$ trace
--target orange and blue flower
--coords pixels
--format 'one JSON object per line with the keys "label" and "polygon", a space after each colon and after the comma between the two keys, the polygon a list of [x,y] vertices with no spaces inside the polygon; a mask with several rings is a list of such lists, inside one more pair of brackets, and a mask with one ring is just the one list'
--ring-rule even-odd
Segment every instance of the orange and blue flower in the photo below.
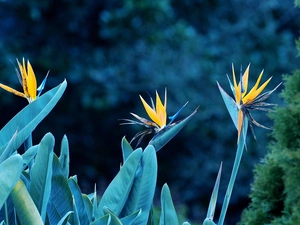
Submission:
{"label": "orange and blue flower", "polygon": [[[197,110],[196,110],[188,117],[187,117],[185,121],[183,120],[175,122],[174,121],[182,110],[186,105],[187,103],[181,107],[175,115],[169,117],[170,121],[167,125],[167,92],[165,89],[164,103],[161,100],[156,90],[156,99],[155,106],[153,100],[150,96],[151,103],[150,105],[146,102],[142,96],[140,96],[142,103],[147,114],[151,120],[141,117],[133,113],[129,113],[139,121],[128,119],[121,119],[126,122],[121,123],[121,125],[130,124],[136,124],[141,125],[146,127],[147,129],[139,132],[132,138],[131,142],[138,138],[137,146],[139,145],[145,135],[150,134],[154,132],[155,136],[151,139],[153,140],[162,134],[166,132],[169,128],[173,127],[183,121],[184,121],[184,124],[192,117]],[[174,135],[184,126],[182,124],[178,130],[178,131],[174,132]],[[173,132],[169,132],[172,133],[167,139],[170,140],[173,133]],[[172,130],[177,130],[176,128]]]}
{"label": "orange and blue flower", "polygon": [[18,66],[20,71],[16,70],[19,81],[23,88],[23,92],[21,92],[1,83],[0,82],[0,87],[7,91],[12,93],[16,95],[27,99],[29,103],[30,103],[36,99],[41,93],[44,88],[47,79],[48,73],[47,74],[45,78],[39,87],[37,89],[37,83],[35,75],[32,67],[29,61],[27,61],[27,69],[25,62],[24,58],[23,57],[22,64],[17,60]]}
{"label": "orange and blue flower", "polygon": [[272,110],[267,106],[274,106],[275,104],[268,103],[264,102],[280,85],[281,83],[274,88],[273,90],[263,93],[262,92],[266,87],[272,78],[272,76],[260,86],[259,85],[263,74],[263,70],[260,74],[255,84],[251,90],[247,94],[248,86],[248,81],[250,65],[249,64],[244,73],[245,74],[240,73],[240,82],[237,83],[233,64],[232,66],[233,85],[228,76],[229,83],[234,96],[234,100],[223,90],[218,83],[218,86],[228,110],[231,116],[233,121],[237,128],[238,132],[238,139],[240,137],[244,122],[248,120],[253,133],[254,134],[253,130],[252,123],[260,127],[270,129],[260,124],[254,119],[250,113],[250,110],[257,110],[268,111]]}

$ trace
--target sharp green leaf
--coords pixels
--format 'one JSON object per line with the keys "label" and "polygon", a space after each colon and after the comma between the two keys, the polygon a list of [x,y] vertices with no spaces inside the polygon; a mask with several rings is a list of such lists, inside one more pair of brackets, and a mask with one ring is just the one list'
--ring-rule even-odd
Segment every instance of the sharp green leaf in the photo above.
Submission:
{"label": "sharp green leaf", "polygon": [[99,216],[98,201],[96,189],[96,184],[94,188],[93,199],[93,211],[92,213],[93,219],[101,217]]}
{"label": "sharp green leaf", "polygon": [[151,145],[158,151],[174,137],[190,120],[194,115],[197,111],[197,109],[187,117],[186,118],[182,120],[167,126],[166,126],[155,135],[150,141],[148,145]]}
{"label": "sharp green leaf", "polygon": [[17,130],[13,135],[9,141],[7,145],[4,149],[2,153],[0,153],[0,163],[1,163],[5,160],[10,156],[11,156],[16,149],[15,146],[14,142],[17,134]]}
{"label": "sharp green leaf", "polygon": [[217,201],[218,193],[220,182],[222,167],[222,163],[221,163],[217,177],[214,187],[211,197],[207,213],[206,218],[213,220],[214,215]]}
{"label": "sharp green leaf", "polygon": [[218,87],[222,96],[223,100],[230,115],[232,120],[233,121],[236,128],[238,127],[237,123],[238,119],[238,110],[237,106],[235,102],[224,90],[219,84],[217,81]]}
{"label": "sharp green leaf", "polygon": [[82,197],[81,191],[76,181],[71,177],[68,181],[69,186],[73,195],[79,219],[81,225],[87,225],[90,223],[83,198]]}
{"label": "sharp green leaf", "polygon": [[19,154],[17,154],[10,157],[4,161],[0,164],[0,209],[1,209],[12,190],[15,186],[20,177],[22,170],[23,163],[22,158]]}
{"label": "sharp green leaf", "polygon": [[178,219],[172,199],[171,194],[169,188],[167,184],[164,184],[162,189],[161,196],[161,212],[160,221],[159,225],[178,225]]}
{"label": "sharp green leaf", "polygon": [[69,212],[65,214],[61,220],[56,224],[59,225],[67,225],[68,223],[68,221],[70,217],[73,212],[71,211],[69,211]]}
{"label": "sharp green leaf", "polygon": [[130,144],[125,137],[123,137],[121,143],[122,152],[123,158],[123,164],[125,161],[132,152],[134,151]]}
{"label": "sharp green leaf", "polygon": [[110,224],[111,219],[111,215],[109,214],[107,214],[97,219],[91,223],[89,224],[92,225],[106,225]]}
{"label": "sharp green leaf", "polygon": [[23,163],[23,168],[24,168],[31,163],[34,158],[36,155],[39,149],[39,145],[34,145],[36,146],[33,146],[30,148],[25,152],[24,153],[23,155],[22,153]]}
{"label": "sharp green leaf", "polygon": [[69,149],[69,145],[68,140],[66,135],[64,135],[64,136],[61,143],[61,149],[60,153],[59,160],[64,172],[65,172],[65,175],[68,179],[69,175],[69,166],[70,162]]}
{"label": "sharp green leaf", "polygon": [[119,215],[126,201],[132,186],[138,166],[139,166],[142,155],[142,150],[138,149],[133,152],[127,159],[117,175],[115,177],[106,190],[103,195],[101,199],[98,207],[100,216],[102,216],[105,214],[102,211],[105,206],[110,208],[116,215]]}
{"label": "sharp green leaf", "polygon": [[35,161],[32,167],[31,172],[31,181],[30,194],[41,215],[43,221],[45,221],[46,213],[47,206],[51,191],[52,166],[53,158],[54,139],[53,134],[47,133],[40,142],[39,146],[39,150],[36,156]]}
{"label": "sharp green leaf", "polygon": [[138,216],[140,216],[140,215],[142,211],[140,210],[142,209],[138,210],[130,215],[127,216],[120,219],[122,223],[122,224],[126,225],[130,225],[135,221]]}
{"label": "sharp green leaf", "polygon": [[135,212],[141,208],[141,213],[133,223],[134,225],[138,225],[147,224],[149,213],[151,209],[156,185],[157,173],[157,162],[155,148],[149,144],[144,151],[143,154],[139,170],[136,174],[133,186],[127,201],[122,212],[122,216],[126,216],[131,214]]}
{"label": "sharp green leaf", "polygon": [[53,157],[53,163],[52,168],[53,172],[52,177],[52,187],[50,196],[49,201],[47,207],[47,215],[49,219],[50,223],[50,225],[55,225],[59,223],[62,219],[68,212],[73,211],[73,205],[72,194],[68,184],[67,177],[66,179],[65,174],[60,164],[58,157],[55,154]]}
{"label": "sharp green leaf", "polygon": [[91,221],[92,221],[93,209],[92,203],[86,194],[82,194],[82,198],[85,206],[85,210],[87,214],[88,220]]}
{"label": "sharp green leaf", "polygon": [[0,152],[3,152],[3,150],[6,146],[16,130],[19,130],[14,144],[16,149],[20,147],[33,131],[42,120],[47,116],[57,103],[66,89],[67,84],[66,80],[59,85],[44,94],[36,100],[29,104],[23,109],[6,124],[0,131]]}
{"label": "sharp green leaf", "polygon": [[109,209],[110,208],[104,207],[104,209],[103,209],[105,214],[109,214],[110,216],[110,220],[108,224],[109,225],[123,225],[121,221],[116,214],[112,213],[114,212]]}

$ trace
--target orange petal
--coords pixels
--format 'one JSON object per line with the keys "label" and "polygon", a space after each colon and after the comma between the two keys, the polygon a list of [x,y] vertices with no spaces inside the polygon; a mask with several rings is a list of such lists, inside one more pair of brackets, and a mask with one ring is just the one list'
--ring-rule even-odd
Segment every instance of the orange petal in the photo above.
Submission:
{"label": "orange petal", "polygon": [[156,90],[156,111],[158,116],[160,120],[160,127],[162,127],[166,125],[167,116],[166,112],[166,108],[165,107],[162,103],[160,98]]}
{"label": "orange petal", "polygon": [[29,61],[27,61],[27,79],[28,93],[31,99],[35,100],[36,98],[37,87],[36,78],[33,70],[31,65]]}
{"label": "orange petal", "polygon": [[161,123],[162,124],[160,119],[158,115],[154,110],[154,109],[151,108],[141,96],[140,97],[140,98],[147,113],[150,118],[157,124],[161,127]]}
{"label": "orange petal", "polygon": [[240,104],[241,96],[241,92],[240,88],[241,89],[240,85],[237,85],[235,73],[233,63],[232,65],[232,69],[233,79],[234,85],[235,95],[236,103],[239,104]]}
{"label": "orange petal", "polygon": [[272,77],[270,78],[265,82],[258,88],[258,86],[262,77],[263,73],[263,71],[262,71],[256,82],[256,83],[249,93],[243,98],[243,102],[244,104],[248,104],[254,101],[257,96],[261,93],[270,81]]}
{"label": "orange petal", "polygon": [[25,68],[25,61],[23,57],[23,66],[18,60],[17,58],[17,61],[20,71],[22,79],[22,83],[23,89],[25,96],[29,96],[27,82],[27,74]]}
{"label": "orange petal", "polygon": [[4,85],[0,83],[0,87],[9,92],[21,97],[27,98],[25,94],[14,89],[6,85]]}
{"label": "orange petal", "polygon": [[248,86],[248,82],[249,72],[250,64],[249,64],[244,73],[242,77],[243,83],[243,87],[244,91],[243,94],[244,96],[247,91]]}
{"label": "orange petal", "polygon": [[241,109],[239,109],[238,114],[238,140],[239,140],[243,124],[243,113]]}

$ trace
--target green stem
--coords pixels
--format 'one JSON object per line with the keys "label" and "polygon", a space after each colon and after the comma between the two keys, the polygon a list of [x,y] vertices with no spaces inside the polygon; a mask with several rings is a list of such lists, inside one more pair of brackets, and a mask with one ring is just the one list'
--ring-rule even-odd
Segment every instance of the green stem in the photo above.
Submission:
{"label": "green stem", "polygon": [[245,144],[246,135],[248,126],[248,121],[246,120],[244,120],[243,124],[245,124],[242,131],[239,139],[234,163],[230,179],[222,206],[221,213],[219,220],[218,225],[223,225],[228,207],[230,200],[232,192],[236,178],[239,167],[241,160]]}
{"label": "green stem", "polygon": [[24,183],[20,180],[19,180],[14,188],[11,193],[12,200],[17,213],[17,215],[22,225],[29,225],[27,224],[34,225],[43,225],[43,222],[39,213],[27,189]]}
{"label": "green stem", "polygon": [[9,225],[8,211],[7,205],[7,201],[5,201],[5,214],[6,220],[6,224]]}

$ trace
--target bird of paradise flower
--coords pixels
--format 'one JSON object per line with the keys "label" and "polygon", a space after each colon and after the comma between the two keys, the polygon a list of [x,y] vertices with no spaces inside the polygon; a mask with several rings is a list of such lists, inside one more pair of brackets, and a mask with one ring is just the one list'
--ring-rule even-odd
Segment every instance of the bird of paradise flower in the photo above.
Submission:
{"label": "bird of paradise flower", "polygon": [[255,84],[251,90],[247,94],[248,86],[248,82],[250,63],[244,73],[240,72],[240,82],[237,84],[235,73],[233,64],[232,67],[233,85],[228,76],[227,77],[232,91],[235,99],[231,98],[223,89],[217,81],[219,89],[222,95],[224,101],[232,119],[238,131],[238,141],[243,127],[243,123],[248,122],[248,121],[254,137],[256,140],[256,138],[252,124],[262,128],[271,129],[265,126],[264,126],[256,121],[251,114],[250,110],[270,111],[271,109],[266,107],[277,105],[275,104],[263,102],[282,84],[277,85],[273,90],[262,93],[262,92],[268,84],[272,78],[272,76],[259,87],[260,82],[264,71],[261,72]]}
{"label": "bird of paradise flower", "polygon": [[0,87],[3,89],[16,95],[27,99],[29,103],[30,103],[40,96],[41,93],[44,88],[48,75],[49,71],[39,87],[37,89],[37,83],[35,75],[32,67],[29,61],[27,61],[27,69],[26,67],[25,60],[23,57],[22,64],[17,60],[18,65],[20,72],[16,69],[16,71],[19,81],[23,88],[23,92],[21,92],[1,83],[0,82]]}
{"label": "bird of paradise flower", "polygon": [[145,126],[147,129],[139,132],[134,136],[130,142],[131,144],[134,140],[138,139],[136,146],[138,146],[141,142],[144,137],[149,134],[154,133],[154,136],[149,143],[150,144],[156,143],[159,138],[164,136],[163,141],[158,141],[160,142],[156,148],[156,152],[173,137],[177,134],[190,119],[197,111],[198,107],[194,110],[194,112],[184,119],[174,122],[174,121],[188,102],[183,105],[177,112],[175,115],[169,117],[170,121],[167,125],[167,90],[165,89],[164,103],[163,104],[156,90],[156,99],[155,106],[153,100],[150,96],[151,106],[147,103],[140,94],[140,98],[145,109],[147,113],[151,120],[146,119],[135,114],[130,112],[130,114],[135,117],[138,121],[133,120],[129,119],[121,119],[126,122],[121,123],[121,125],[131,124],[135,124]]}

